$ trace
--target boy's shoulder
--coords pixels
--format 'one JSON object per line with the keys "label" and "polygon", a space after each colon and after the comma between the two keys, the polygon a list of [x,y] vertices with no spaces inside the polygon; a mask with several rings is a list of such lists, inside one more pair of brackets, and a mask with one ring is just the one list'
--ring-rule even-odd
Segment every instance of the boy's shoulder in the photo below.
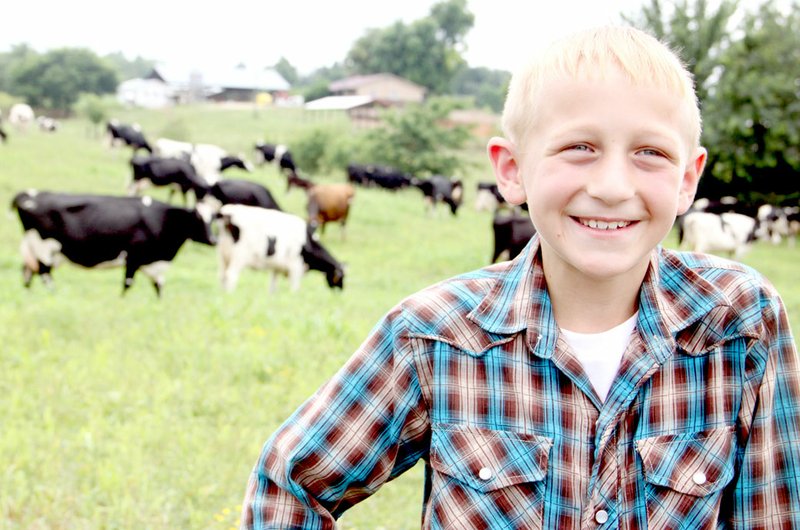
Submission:
{"label": "boy's shoulder", "polygon": [[397,304],[394,311],[402,317],[404,333],[410,336],[434,338],[455,345],[464,350],[478,352],[496,340],[499,333],[483,322],[486,317],[483,310],[491,299],[493,308],[503,302],[496,300],[498,292],[510,283],[515,283],[522,268],[518,260],[491,265],[446,279],[423,289],[407,297]]}
{"label": "boy's shoulder", "polygon": [[695,311],[704,312],[699,308],[727,307],[742,319],[757,327],[757,322],[764,307],[780,301],[780,295],[768,279],[756,269],[742,263],[714,255],[666,249],[661,248],[659,253],[660,267],[660,288],[665,297],[673,300],[675,305],[695,307]]}
{"label": "boy's shoulder", "polygon": [[686,281],[692,281],[693,274],[725,292],[735,292],[741,289],[765,291],[768,295],[776,292],[771,283],[757,270],[743,263],[711,254],[674,250],[662,248],[660,254],[662,265],[662,270],[670,271],[676,274],[684,276]]}

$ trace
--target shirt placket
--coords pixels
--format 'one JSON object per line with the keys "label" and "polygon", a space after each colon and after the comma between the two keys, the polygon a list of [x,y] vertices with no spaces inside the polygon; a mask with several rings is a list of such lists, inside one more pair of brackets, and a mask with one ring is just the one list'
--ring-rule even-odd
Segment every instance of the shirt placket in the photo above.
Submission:
{"label": "shirt placket", "polygon": [[642,341],[634,339],[627,350],[618,374],[613,384],[596,424],[595,441],[595,459],[589,483],[588,497],[582,517],[582,528],[610,529],[619,527],[619,519],[621,496],[619,490],[623,483],[622,476],[623,470],[620,463],[620,444],[627,446],[632,442],[619,436],[631,436],[627,430],[621,430],[620,426],[641,388],[652,376],[660,366],[656,359],[648,353]]}

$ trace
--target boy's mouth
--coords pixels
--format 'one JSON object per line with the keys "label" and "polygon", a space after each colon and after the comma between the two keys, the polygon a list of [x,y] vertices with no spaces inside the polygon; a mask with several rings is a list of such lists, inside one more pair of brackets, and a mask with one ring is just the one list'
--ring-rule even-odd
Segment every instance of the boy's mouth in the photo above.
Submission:
{"label": "boy's mouth", "polygon": [[627,227],[634,223],[631,221],[624,221],[620,220],[616,221],[609,221],[584,218],[575,218],[578,222],[587,227],[600,230],[615,230]]}

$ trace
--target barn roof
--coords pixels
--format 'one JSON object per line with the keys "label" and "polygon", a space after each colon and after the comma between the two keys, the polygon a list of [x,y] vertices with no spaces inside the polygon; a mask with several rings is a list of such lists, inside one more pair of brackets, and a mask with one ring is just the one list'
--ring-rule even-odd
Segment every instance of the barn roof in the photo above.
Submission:
{"label": "barn roof", "polygon": [[241,65],[230,67],[215,67],[193,68],[181,66],[158,64],[146,78],[155,79],[160,79],[173,86],[180,87],[199,85],[216,89],[243,89],[267,91],[286,91],[291,88],[288,82],[272,67],[264,67],[260,68]]}
{"label": "barn roof", "polygon": [[375,99],[370,96],[352,95],[350,96],[328,96],[315,100],[306,103],[304,108],[312,110],[348,110],[373,103]]}
{"label": "barn roof", "polygon": [[352,76],[329,83],[329,90],[332,92],[338,92],[356,89],[380,81],[392,80],[398,82],[421,88],[423,87],[409,80],[390,73],[379,73],[373,74]]}

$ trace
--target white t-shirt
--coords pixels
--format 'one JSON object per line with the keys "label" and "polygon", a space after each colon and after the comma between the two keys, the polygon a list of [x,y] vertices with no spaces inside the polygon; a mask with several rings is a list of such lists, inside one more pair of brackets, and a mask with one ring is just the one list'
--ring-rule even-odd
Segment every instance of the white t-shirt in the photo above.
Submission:
{"label": "white t-shirt", "polygon": [[624,322],[613,328],[599,333],[580,333],[561,329],[562,335],[582,365],[592,384],[601,400],[605,401],[612,382],[617,372],[623,355],[628,344],[638,316],[638,310],[634,315]]}

